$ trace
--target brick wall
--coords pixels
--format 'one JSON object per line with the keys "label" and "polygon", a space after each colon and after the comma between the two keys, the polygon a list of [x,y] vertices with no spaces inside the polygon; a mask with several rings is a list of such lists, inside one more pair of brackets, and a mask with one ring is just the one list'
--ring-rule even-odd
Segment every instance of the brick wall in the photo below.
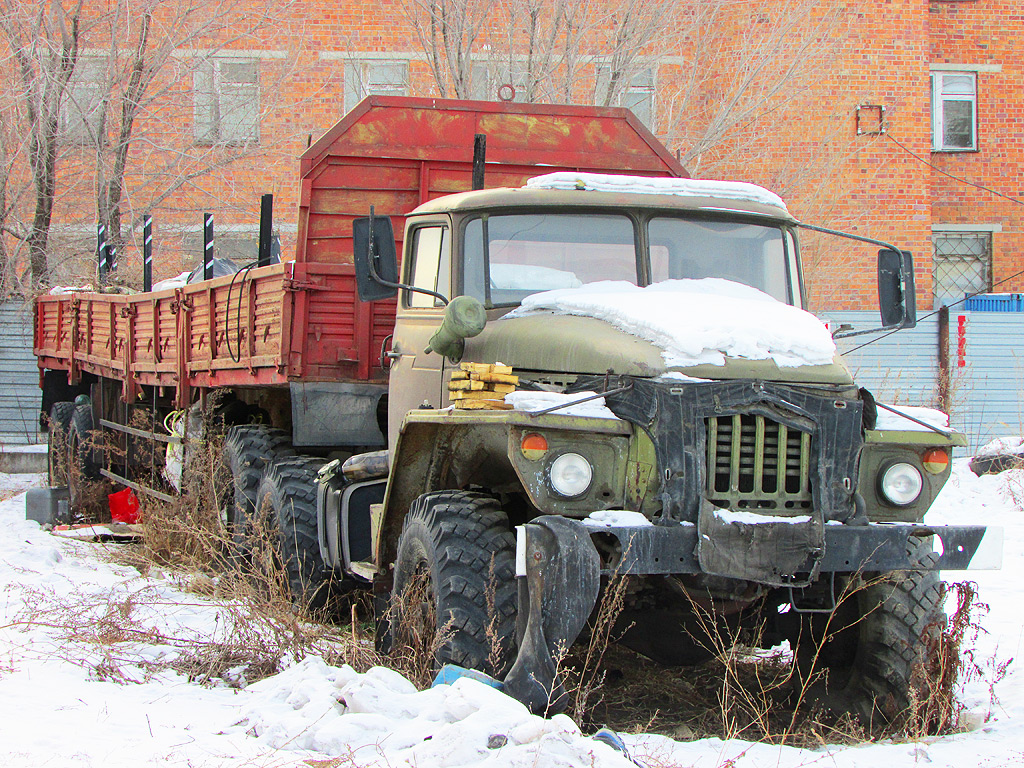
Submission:
{"label": "brick wall", "polygon": [[[1015,196],[1024,194],[1018,158],[1023,131],[1019,41],[1024,15],[1008,0],[967,0],[925,3],[920,0],[868,0],[838,9],[817,9],[794,29],[782,29],[769,17],[779,3],[738,3],[717,18],[720,50],[711,65],[692,46],[648,52],[659,57],[655,129],[672,149],[686,153],[730,91],[752,42],[776,37],[785,49],[807,44],[806,61],[778,91],[751,95],[752,108],[722,139],[690,162],[694,175],[752,180],[780,192],[800,219],[896,243],[916,255],[919,308],[931,306],[932,224],[993,224],[994,274],[997,280],[1024,268],[1020,205],[948,179],[925,163]],[[237,54],[252,52],[260,58],[260,144],[226,149],[196,146],[193,140],[192,75],[184,65],[164,77],[162,94],[138,123],[126,198],[126,221],[153,207],[156,220],[158,271],[164,276],[197,263],[196,255],[183,252],[183,233],[198,231],[203,210],[214,210],[218,231],[256,230],[260,193],[272,192],[285,255],[293,251],[297,191],[297,159],[307,142],[332,126],[343,114],[346,63],[362,56],[409,58],[409,95],[431,95],[437,92],[401,2],[388,0],[375,4],[300,2],[287,5],[247,0],[249,32],[225,46]],[[818,309],[863,309],[875,306],[875,248],[809,235],[804,240],[812,306]],[[931,153],[930,68],[936,63],[985,65],[978,75],[979,150],[974,153]],[[56,222],[81,238],[71,256],[86,265],[91,258],[93,214],[90,153],[84,148],[65,152]],[[672,114],[680,84],[691,80],[695,65],[710,72],[700,97]],[[857,106],[884,105],[886,133],[857,133]],[[862,128],[878,128],[878,113],[862,112]],[[135,264],[137,233],[121,264]],[[1024,290],[1024,279],[1018,278],[996,290]],[[266,7],[282,9],[278,18],[260,17]],[[174,177],[189,179],[164,198]],[[190,43],[200,49],[218,44],[208,39]],[[589,86],[578,89],[581,101],[593,92]]]}

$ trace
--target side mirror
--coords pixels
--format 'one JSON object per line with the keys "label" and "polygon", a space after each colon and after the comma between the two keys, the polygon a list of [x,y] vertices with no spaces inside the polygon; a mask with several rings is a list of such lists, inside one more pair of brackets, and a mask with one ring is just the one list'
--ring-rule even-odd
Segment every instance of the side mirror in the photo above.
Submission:
{"label": "side mirror", "polygon": [[446,357],[454,363],[460,361],[464,353],[465,339],[479,335],[485,327],[487,319],[485,309],[480,301],[468,295],[462,295],[451,300],[447,305],[441,325],[431,338],[425,353],[436,352]]}
{"label": "side mirror", "polygon": [[353,251],[358,293],[361,301],[367,302],[390,298],[397,296],[398,284],[398,270],[395,239],[390,218],[386,216],[373,216],[371,211],[371,216],[353,219]]}
{"label": "side mirror", "polygon": [[885,330],[916,327],[916,302],[913,263],[911,252],[882,249],[878,255],[878,289],[879,305],[882,323]]}

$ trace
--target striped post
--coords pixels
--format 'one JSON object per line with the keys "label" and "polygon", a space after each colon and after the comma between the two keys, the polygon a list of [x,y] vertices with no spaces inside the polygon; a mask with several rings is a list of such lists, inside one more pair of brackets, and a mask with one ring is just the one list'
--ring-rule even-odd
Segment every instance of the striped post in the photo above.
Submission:
{"label": "striped post", "polygon": [[147,292],[152,290],[152,216],[149,214],[145,214],[143,220],[143,289]]}
{"label": "striped post", "polygon": [[98,271],[98,281],[101,286],[106,283],[108,268],[108,251],[106,241],[106,232],[104,224],[98,222],[97,229],[97,249]]}
{"label": "striped post", "polygon": [[203,275],[206,280],[213,278],[213,243],[214,239],[213,230],[213,215],[207,212],[204,216],[204,241],[203,264]]}

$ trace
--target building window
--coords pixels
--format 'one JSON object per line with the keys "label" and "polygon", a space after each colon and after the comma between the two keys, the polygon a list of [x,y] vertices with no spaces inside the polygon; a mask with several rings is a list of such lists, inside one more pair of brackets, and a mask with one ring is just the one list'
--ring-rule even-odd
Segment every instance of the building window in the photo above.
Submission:
{"label": "building window", "polygon": [[260,100],[259,71],[258,61],[225,57],[208,59],[200,62],[194,73],[194,122],[196,143],[204,144],[223,144],[238,145],[259,141]]}
{"label": "building window", "polygon": [[932,151],[958,151],[975,150],[977,146],[977,108],[976,72],[933,72],[931,76],[932,142]]}
{"label": "building window", "polygon": [[633,74],[627,86],[617,89],[618,93],[610,94],[611,68],[607,65],[597,65],[595,72],[595,103],[611,106],[620,106],[631,110],[644,125],[653,129],[655,105],[655,76],[653,67],[644,68]]}
{"label": "building window", "polygon": [[505,61],[477,61],[472,65],[470,94],[473,99],[492,101],[510,101],[516,103],[523,103],[529,99],[529,75],[527,62],[519,60]]}
{"label": "building window", "polygon": [[83,55],[78,60],[68,86],[64,101],[61,108],[61,118],[64,137],[69,141],[86,144],[95,144],[102,126],[104,104],[108,96],[107,77],[107,56],[87,56]]}
{"label": "building window", "polygon": [[932,235],[934,250],[933,277],[933,292],[936,305],[950,304],[963,299],[965,295],[989,291],[991,287],[992,261],[991,232],[936,232]]}
{"label": "building window", "polygon": [[346,112],[350,110],[364,98],[369,95],[407,96],[409,85],[409,66],[407,61],[381,60],[379,61],[350,61],[345,63],[345,84],[344,107]]}

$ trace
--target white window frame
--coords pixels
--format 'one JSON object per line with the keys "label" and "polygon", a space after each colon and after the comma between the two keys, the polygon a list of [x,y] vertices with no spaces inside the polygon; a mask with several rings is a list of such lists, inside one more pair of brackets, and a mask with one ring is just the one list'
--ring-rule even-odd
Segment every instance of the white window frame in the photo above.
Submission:
{"label": "white window frame", "polygon": [[471,79],[470,98],[487,101],[503,101],[501,90],[510,85],[514,92],[510,101],[514,103],[523,103],[529,89],[527,63],[518,56],[511,60],[494,58],[478,58],[472,62],[470,75]]}
{"label": "white window frame", "polygon": [[109,91],[108,80],[109,54],[81,54],[78,60],[67,88],[60,112],[62,132],[65,139],[74,143],[94,145],[97,141],[104,104]]}
{"label": "white window frame", "polygon": [[[653,63],[635,69],[632,74],[630,82],[618,95],[611,106],[620,106],[629,108],[638,119],[649,129],[654,130],[656,115],[657,66]],[[601,104],[606,93],[611,72],[610,64],[596,63],[595,68],[595,104]],[[641,106],[639,111],[636,106]],[[646,102],[646,107],[642,106]]]}
{"label": "white window frame", "polygon": [[[977,72],[969,70],[932,70],[931,75],[931,106],[932,152],[966,152],[977,151],[978,145]],[[946,145],[944,140],[946,123],[945,103],[969,103],[971,112],[971,140],[969,147]],[[943,93],[948,87],[947,83],[954,78],[969,78],[972,84],[971,94]]]}
{"label": "white window frame", "polygon": [[[194,137],[197,144],[239,146],[253,143],[258,144],[260,140],[261,96],[261,76],[258,57],[213,56],[197,62],[193,75],[194,91]],[[228,67],[248,66],[253,69],[254,79],[250,81],[235,80],[228,77]],[[250,114],[241,114],[233,126],[230,119],[241,108]],[[229,107],[233,99],[236,106]]]}
{"label": "white window frame", "polygon": [[[409,59],[396,57],[384,59],[379,58],[365,59],[353,58],[345,62],[344,81],[344,109],[346,113],[368,95],[405,96],[409,94]],[[387,75],[387,68],[399,67],[401,74],[399,79]]]}

